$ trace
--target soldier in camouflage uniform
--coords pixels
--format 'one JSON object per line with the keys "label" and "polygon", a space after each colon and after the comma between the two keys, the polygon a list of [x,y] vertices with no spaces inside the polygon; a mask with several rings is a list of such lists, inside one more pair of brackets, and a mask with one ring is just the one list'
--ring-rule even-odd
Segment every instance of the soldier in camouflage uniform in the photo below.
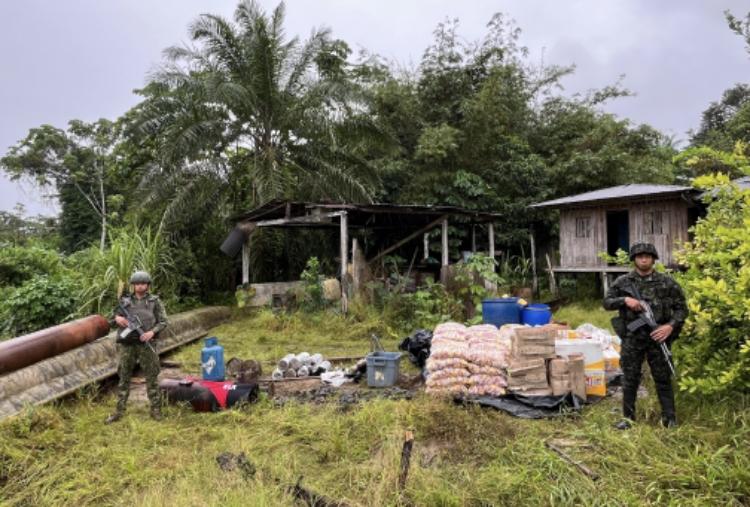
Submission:
{"label": "soldier in camouflage uniform", "polygon": [[151,408],[150,412],[152,419],[161,420],[161,400],[157,379],[160,369],[159,358],[153,346],[154,341],[158,338],[159,333],[167,327],[167,316],[163,305],[158,296],[148,293],[152,278],[147,272],[137,271],[131,277],[130,282],[134,289],[133,294],[123,296],[109,324],[125,328],[129,325],[121,306],[132,316],[137,316],[142,324],[143,335],[134,342],[117,343],[120,359],[118,369],[118,398],[116,412],[109,416],[105,422],[109,424],[123,418],[129,393],[131,376],[137,361],[146,375],[148,397]]}
{"label": "soldier in camouflage uniform", "polygon": [[[669,428],[676,425],[675,405],[669,365],[660,347],[660,343],[665,342],[669,347],[681,330],[688,313],[685,297],[681,288],[670,276],[653,271],[658,254],[652,243],[637,243],[630,248],[630,258],[634,263],[634,270],[618,278],[608,291],[603,303],[606,310],[619,310],[619,316],[614,318],[612,322],[616,332],[622,339],[621,364],[624,373],[623,406],[624,420],[615,425],[619,429],[627,429],[636,416],[635,407],[643,360],[648,361],[662,410],[662,423]],[[639,319],[642,308],[639,300],[644,300],[650,304],[658,327],[652,331],[647,325],[633,331],[627,329],[627,325]]]}

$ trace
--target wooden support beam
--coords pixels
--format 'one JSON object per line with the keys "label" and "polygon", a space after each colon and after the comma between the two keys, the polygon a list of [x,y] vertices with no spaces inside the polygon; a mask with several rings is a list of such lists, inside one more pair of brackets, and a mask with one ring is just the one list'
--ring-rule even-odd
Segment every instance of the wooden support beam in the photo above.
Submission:
{"label": "wooden support beam", "polygon": [[347,313],[348,309],[348,284],[347,280],[348,274],[348,216],[346,212],[341,212],[340,217],[340,245],[341,267],[341,303],[342,313]]}
{"label": "wooden support beam", "polygon": [[538,296],[538,287],[537,266],[536,253],[535,240],[535,236],[532,228],[530,232],[531,254],[531,263],[533,280],[532,283],[532,288],[534,296]]}
{"label": "wooden support beam", "polygon": [[550,281],[550,290],[554,297],[559,297],[555,276],[555,271],[553,270],[550,258],[548,254],[546,254],[546,260],[548,268],[548,272]]}
{"label": "wooden support beam", "polygon": [[340,211],[338,212],[325,213],[287,218],[274,219],[255,222],[257,227],[269,227],[293,224],[311,224],[328,222],[328,219],[341,216],[347,212]]}
{"label": "wooden support beam", "polygon": [[249,284],[249,273],[250,257],[249,253],[250,249],[250,240],[248,237],[242,245],[242,284]]}
{"label": "wooden support beam", "polygon": [[429,234],[424,232],[423,237],[424,246],[423,259],[426,261],[429,257]]}
{"label": "wooden support beam", "polygon": [[603,296],[606,298],[609,287],[609,276],[607,272],[602,270],[601,275],[602,280]]}
{"label": "wooden support beam", "polygon": [[441,268],[440,275],[441,283],[446,284],[448,280],[449,258],[448,231],[448,222],[447,218],[442,220],[441,237],[442,240],[441,245]]}
{"label": "wooden support beam", "polygon": [[449,265],[449,256],[448,233],[448,222],[447,218],[442,220],[442,224],[441,237],[442,240],[441,249],[442,266],[444,267]]}
{"label": "wooden support beam", "polygon": [[495,248],[494,224],[490,222],[488,225],[489,247],[489,256],[493,261],[493,269],[494,271]]}
{"label": "wooden support beam", "polygon": [[443,216],[435,220],[424,227],[418,230],[391,246],[380,252],[374,257],[367,261],[369,265],[382,258],[386,255],[402,246],[420,235],[429,231],[446,219],[447,215],[443,215]]}
{"label": "wooden support beam", "polygon": [[477,249],[476,242],[476,225],[472,223],[471,230],[471,243],[472,253],[476,253]]}
{"label": "wooden support beam", "polygon": [[361,289],[362,282],[361,278],[363,266],[361,266],[359,262],[362,258],[361,254],[359,250],[359,246],[357,238],[353,238],[352,241],[352,292],[353,297],[357,297]]}

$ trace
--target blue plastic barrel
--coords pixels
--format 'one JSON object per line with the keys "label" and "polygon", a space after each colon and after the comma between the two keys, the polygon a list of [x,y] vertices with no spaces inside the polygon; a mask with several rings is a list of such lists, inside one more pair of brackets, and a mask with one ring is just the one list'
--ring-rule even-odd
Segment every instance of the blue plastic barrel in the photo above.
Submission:
{"label": "blue plastic barrel", "polygon": [[205,345],[201,352],[201,361],[202,379],[210,381],[225,381],[224,348],[218,344],[218,339],[215,337],[209,337],[204,340]]}
{"label": "blue plastic barrel", "polygon": [[505,324],[518,324],[521,320],[521,307],[518,303],[518,298],[510,298],[488,299],[482,301],[482,312],[483,322],[487,324],[492,324],[499,327]]}
{"label": "blue plastic barrel", "polygon": [[526,325],[534,326],[547,324],[551,321],[552,315],[550,307],[545,304],[536,303],[528,305],[521,311],[521,322]]}

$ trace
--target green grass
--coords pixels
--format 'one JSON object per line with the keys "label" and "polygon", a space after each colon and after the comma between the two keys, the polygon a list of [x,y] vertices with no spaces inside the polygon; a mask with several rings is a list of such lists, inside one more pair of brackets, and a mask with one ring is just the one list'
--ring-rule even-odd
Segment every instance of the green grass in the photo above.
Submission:
{"label": "green grass", "polygon": [[602,309],[602,300],[598,300],[586,300],[568,305],[555,312],[554,317],[556,321],[568,323],[574,328],[584,323],[590,323],[598,327],[613,332],[610,319],[615,316],[618,312],[608,312]]}
{"label": "green grass", "polygon": [[[319,405],[288,404],[278,409],[266,398],[247,408],[212,414],[197,414],[180,407],[168,407],[166,420],[157,424],[148,419],[146,407],[133,407],[122,422],[107,427],[100,423],[114,407],[114,396],[90,390],[64,402],[27,411],[0,424],[0,505],[295,505],[285,488],[304,476],[303,485],[330,498],[368,506],[397,505],[746,505],[750,500],[750,404],[748,398],[709,400],[678,396],[679,429],[668,431],[658,426],[658,403],[653,395],[638,402],[643,421],[629,432],[616,432],[610,427],[620,413],[617,401],[608,399],[587,408],[582,417],[559,420],[523,421],[492,410],[461,407],[422,395],[410,401],[376,400],[342,412],[336,402]],[[270,360],[292,350],[344,355],[365,353],[369,348],[368,335],[376,331],[386,338],[387,348],[392,348],[403,331],[386,328],[371,312],[346,319],[331,314],[279,316],[262,312],[241,317],[214,330],[229,356]],[[602,476],[595,483],[544,447],[545,439],[568,438],[582,444],[566,450]],[[244,452],[257,468],[256,476],[246,479],[239,471],[224,472],[216,465],[217,454]],[[404,430],[414,430],[415,445],[406,491],[396,491]],[[578,316],[595,323],[607,320],[606,312],[583,305],[558,312],[576,326]],[[199,344],[194,344],[173,355],[197,373]]]}

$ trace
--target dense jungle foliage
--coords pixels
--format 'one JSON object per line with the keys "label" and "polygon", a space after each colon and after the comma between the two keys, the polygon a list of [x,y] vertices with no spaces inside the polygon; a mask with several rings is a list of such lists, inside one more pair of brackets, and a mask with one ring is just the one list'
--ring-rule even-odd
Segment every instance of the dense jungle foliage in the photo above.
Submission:
{"label": "dense jungle foliage", "polygon": [[[503,213],[496,227],[498,248],[503,254],[499,282],[527,281],[530,267],[526,247],[529,230],[551,251],[557,239],[555,214],[527,208],[533,202],[625,183],[694,184],[723,190],[708,192],[709,214],[694,229],[694,239],[681,256],[688,271],[682,275],[693,312],[678,354],[687,366],[684,388],[714,393],[748,384],[748,321],[748,193],[730,185],[728,179],[750,175],[750,84],[737,82],[703,112],[700,126],[683,149],[657,129],[603,112],[602,104],[631,94],[617,83],[579,95],[566,94],[562,84],[575,67],[533,64],[521,42],[521,29],[501,13],[492,17],[481,40],[464,39],[457,19],[439,24],[418,65],[409,69],[369,52],[356,53],[326,28],[315,29],[305,40],[284,32],[284,3],[267,13],[253,1],[240,1],[232,19],[206,14],[197,17],[188,30],[191,45],[165,48],[163,63],[138,93],[142,101],[118,118],[35,127],[0,159],[0,167],[12,178],[33,180],[57,194],[62,210],[57,218],[28,218],[22,210],[0,213],[0,334],[9,337],[92,311],[108,312],[134,268],[150,270],[171,311],[217,301],[231,301],[238,281],[238,260],[225,257],[217,248],[229,230],[232,216],[274,199],[443,204]],[[311,232],[262,231],[251,254],[251,280],[299,279],[310,257],[316,257],[315,273],[335,275],[335,238]],[[468,283],[458,303],[435,285],[373,299],[404,297],[409,301],[393,306],[427,323],[483,296]],[[748,41],[750,19],[726,15],[729,28]],[[461,244],[451,243],[451,259],[459,259]]]}

